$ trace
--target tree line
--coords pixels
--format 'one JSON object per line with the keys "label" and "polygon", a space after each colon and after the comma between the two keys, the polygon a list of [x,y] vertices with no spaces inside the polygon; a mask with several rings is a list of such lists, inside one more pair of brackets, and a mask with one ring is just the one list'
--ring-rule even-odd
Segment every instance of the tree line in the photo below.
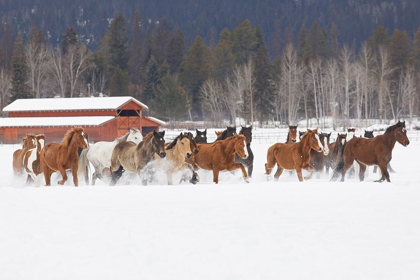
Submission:
{"label": "tree line", "polygon": [[224,29],[219,34],[219,40],[205,44],[201,37],[197,36],[187,51],[184,31],[162,20],[152,32],[142,28],[140,13],[136,11],[131,19],[126,20],[121,13],[113,18],[97,50],[93,52],[83,43],[73,27],[66,28],[59,46],[54,46],[47,40],[47,36],[33,23],[26,39],[20,31],[15,38],[4,24],[0,39],[0,81],[1,109],[17,98],[76,97],[102,94],[107,96],[130,95],[147,104],[154,116],[168,120],[210,120],[219,126],[224,119],[230,119],[232,124],[239,117],[246,123],[276,121],[285,124],[293,124],[302,119],[316,118],[321,126],[327,116],[334,118],[334,126],[348,124],[351,118],[361,120],[376,119],[382,120],[405,118],[411,121],[419,112],[420,27],[411,39],[406,32],[395,29],[392,34],[382,26],[377,26],[365,43],[349,45],[339,43],[340,31],[334,23],[327,29],[315,21],[310,26],[302,25],[297,33],[290,29],[283,32],[278,22],[271,40],[266,41],[263,29],[259,26],[253,27],[249,19],[239,23],[232,30]]}

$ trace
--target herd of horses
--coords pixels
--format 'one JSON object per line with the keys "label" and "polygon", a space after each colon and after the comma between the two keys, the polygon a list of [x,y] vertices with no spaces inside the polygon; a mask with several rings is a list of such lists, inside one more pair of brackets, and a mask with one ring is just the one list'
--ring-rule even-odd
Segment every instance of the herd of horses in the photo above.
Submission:
{"label": "herd of horses", "polygon": [[[220,171],[233,171],[240,169],[244,180],[248,183],[253,171],[254,155],[251,148],[252,138],[252,126],[242,128],[236,134],[236,127],[228,127],[222,131],[216,131],[217,139],[211,143],[207,143],[207,128],[203,131],[197,130],[195,137],[191,132],[180,133],[172,142],[165,142],[165,131],[159,132],[154,131],[143,137],[139,129],[132,129],[124,135],[111,142],[98,142],[90,145],[88,135],[82,127],[75,127],[65,134],[61,143],[46,143],[46,136],[29,133],[22,139],[22,148],[13,152],[13,168],[15,176],[27,176],[27,183],[34,181],[36,186],[40,186],[44,176],[46,186],[51,186],[51,175],[56,171],[60,172],[62,179],[57,183],[63,185],[68,179],[66,171],[71,171],[74,185],[78,187],[78,178],[83,178],[87,184],[94,184],[99,179],[112,185],[117,184],[125,171],[140,178],[143,185],[155,179],[156,170],[162,170],[166,175],[168,184],[173,185],[173,174],[182,171],[181,181],[188,181],[193,184],[199,182],[198,169],[213,171],[213,182],[218,184]],[[298,134],[297,126],[289,126],[286,143],[276,143],[267,149],[266,175],[269,176],[273,168],[278,166],[273,178],[278,179],[285,170],[295,170],[299,181],[309,180],[315,172],[318,178],[324,170],[328,175],[330,167],[333,171],[331,181],[337,180],[340,176],[343,182],[348,171],[359,165],[359,180],[364,181],[366,167],[371,165],[378,166],[381,171],[381,177],[378,181],[390,180],[388,169],[392,156],[392,151],[397,141],[404,146],[410,144],[406,133],[405,122],[400,122],[388,127],[384,134],[374,137],[372,131],[365,131],[364,137],[355,137],[355,129],[348,129],[347,133],[338,133],[335,141],[330,143],[331,133],[321,133],[316,129],[308,129]],[[302,170],[307,170],[310,174],[303,178]],[[93,165],[93,173],[89,172]]]}

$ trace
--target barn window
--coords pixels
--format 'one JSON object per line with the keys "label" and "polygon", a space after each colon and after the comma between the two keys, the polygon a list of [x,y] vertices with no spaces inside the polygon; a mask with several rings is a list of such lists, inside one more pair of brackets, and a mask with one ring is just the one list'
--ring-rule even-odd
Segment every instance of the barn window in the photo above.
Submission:
{"label": "barn window", "polygon": [[119,116],[130,117],[139,116],[139,112],[138,114],[137,110],[118,110],[118,114]]}

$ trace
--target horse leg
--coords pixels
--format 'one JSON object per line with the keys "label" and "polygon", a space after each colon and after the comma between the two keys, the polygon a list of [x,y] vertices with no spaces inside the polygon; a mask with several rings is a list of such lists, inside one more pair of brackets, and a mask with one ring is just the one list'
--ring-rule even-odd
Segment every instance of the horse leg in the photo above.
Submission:
{"label": "horse leg", "polygon": [[352,157],[345,157],[344,155],[344,165],[342,171],[341,183],[342,182],[344,182],[345,176],[347,171],[352,167],[354,160],[354,158]]}
{"label": "horse leg", "polygon": [[213,169],[213,182],[217,184],[218,184],[218,182],[219,170],[215,169]]}
{"label": "horse leg", "polygon": [[300,167],[296,167],[296,171],[299,181],[301,182],[303,181],[302,170]]}
{"label": "horse leg", "polygon": [[77,170],[78,166],[76,165],[77,166],[73,167],[72,172],[73,180],[75,187],[78,187],[78,181]]}
{"label": "horse leg", "polygon": [[390,179],[389,174],[387,170],[387,163],[383,162],[380,162],[378,165],[381,170],[382,176],[380,179],[375,181],[376,182],[383,182],[386,178],[387,182],[390,182]]}
{"label": "horse leg", "polygon": [[251,163],[247,166],[248,171],[248,175],[251,179],[252,177],[253,167],[253,163]]}
{"label": "horse leg", "polygon": [[47,186],[51,186],[51,174],[53,173],[52,170],[47,167],[45,163],[41,166],[43,167],[43,172],[46,183],[45,185]]}
{"label": "horse leg", "polygon": [[249,178],[246,170],[244,165],[242,164],[238,164],[240,163],[234,165],[235,170],[236,169],[240,168],[242,172],[243,177],[246,182],[249,183]]}
{"label": "horse leg", "polygon": [[194,171],[194,167],[190,164],[188,164],[188,169],[192,172],[192,176],[190,180],[189,181],[190,183],[195,184],[199,181],[199,177],[198,173]]}
{"label": "horse leg", "polygon": [[59,170],[58,170],[62,176],[62,180],[58,181],[59,186],[60,185],[64,185],[65,181],[66,182],[68,178],[66,172],[66,170],[64,168],[60,167],[59,166]]}
{"label": "horse leg", "polygon": [[166,172],[168,185],[173,185],[172,172],[168,171]]}
{"label": "horse leg", "polygon": [[120,165],[118,169],[114,172],[111,172],[111,180],[109,185],[112,186],[114,186],[121,177],[123,172],[125,171],[121,165]]}
{"label": "horse leg", "polygon": [[363,164],[359,164],[360,168],[359,173],[359,179],[360,181],[364,181],[365,175],[365,173],[367,166]]}
{"label": "horse leg", "polygon": [[274,176],[275,180],[279,180],[278,179],[283,172],[284,169],[279,166],[281,165],[278,165],[278,167]]}

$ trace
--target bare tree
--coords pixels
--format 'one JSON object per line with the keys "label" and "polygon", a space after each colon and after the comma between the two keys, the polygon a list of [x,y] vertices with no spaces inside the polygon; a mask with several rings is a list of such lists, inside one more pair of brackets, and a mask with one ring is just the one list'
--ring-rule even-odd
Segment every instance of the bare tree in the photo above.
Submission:
{"label": "bare tree", "polygon": [[373,56],[371,50],[366,43],[363,43],[360,51],[359,60],[362,66],[362,80],[361,78],[362,85],[361,87],[364,100],[364,104],[365,126],[368,126],[369,112],[370,106],[369,108],[370,93],[373,86],[372,72],[373,64]]}
{"label": "bare tree", "polygon": [[34,92],[36,98],[41,98],[41,90],[42,82],[45,80],[49,65],[49,54],[48,49],[45,44],[39,44],[32,40],[28,42],[25,48],[26,50],[28,66],[30,71],[29,81],[32,92]]}
{"label": "bare tree", "polygon": [[245,83],[244,87],[245,89],[244,93],[249,97],[250,103],[251,125],[254,121],[254,113],[253,96],[254,92],[253,89],[255,81],[254,70],[254,64],[252,59],[250,57],[246,63],[241,66],[242,68],[243,82]]}
{"label": "bare tree", "polygon": [[330,59],[327,64],[327,74],[326,78],[327,84],[327,104],[329,105],[329,109],[332,120],[332,126],[335,131],[336,125],[336,120],[338,116],[337,110],[339,105],[339,93],[341,92],[339,89],[339,76],[340,74],[338,64],[336,59]]}
{"label": "bare tree", "polygon": [[213,79],[209,79],[204,82],[200,89],[200,93],[203,101],[204,110],[210,112],[214,121],[216,126],[220,126],[221,124],[223,114],[224,104],[223,96],[224,94],[222,85],[217,81]]}
{"label": "bare tree", "polygon": [[90,60],[91,56],[90,52],[85,45],[81,44],[73,45],[68,49],[66,55],[66,69],[65,74],[66,72],[68,78],[70,89],[70,97],[73,97],[75,92],[76,87],[82,73],[88,69],[91,65]]}
{"label": "bare tree", "polygon": [[5,107],[7,99],[8,99],[10,95],[11,83],[10,77],[7,74],[4,69],[1,69],[0,72],[0,85],[1,109],[2,115],[3,113],[3,108]]}
{"label": "bare tree", "polygon": [[343,113],[344,126],[349,126],[350,116],[350,90],[351,82],[352,66],[353,54],[350,48],[346,45],[344,45],[340,54],[340,60],[342,75],[341,73],[342,79],[342,87],[344,100]]}
{"label": "bare tree", "polygon": [[410,126],[413,120],[414,110],[416,102],[416,81],[415,70],[413,66],[409,66],[408,68],[401,73],[399,85],[400,91],[400,95],[402,99],[402,106],[398,112],[397,119],[402,114],[406,115],[408,113],[410,121]]}
{"label": "bare tree", "polygon": [[58,48],[55,50],[50,52],[50,57],[51,67],[50,69],[53,76],[56,84],[56,88],[58,88],[59,94],[61,97],[65,97],[68,82],[67,77],[65,73],[64,66],[64,60],[62,52],[60,48]]}

